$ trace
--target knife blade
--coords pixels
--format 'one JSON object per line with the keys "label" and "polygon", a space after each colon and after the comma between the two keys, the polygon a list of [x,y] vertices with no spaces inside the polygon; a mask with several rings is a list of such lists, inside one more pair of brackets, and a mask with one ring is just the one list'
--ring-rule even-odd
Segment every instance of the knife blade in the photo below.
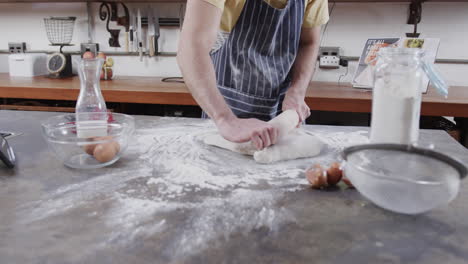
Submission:
{"label": "knife blade", "polygon": [[129,52],[133,52],[133,48],[134,42],[133,44],[134,38],[134,28],[133,23],[134,25],[134,18],[133,20],[134,15],[132,10],[129,10],[129,44]]}
{"label": "knife blade", "polygon": [[137,23],[137,10],[135,9],[133,9],[133,17],[132,17],[133,33],[134,38],[133,45],[133,50],[134,52],[138,52],[138,41],[137,28],[138,30]]}
{"label": "knife blade", "polygon": [[156,11],[154,14],[153,12],[153,18],[154,36],[154,47],[155,55],[157,56],[159,53],[159,47],[158,42],[160,35],[160,30],[159,17]]}
{"label": "knife blade", "polygon": [[148,29],[148,53],[149,57],[151,57],[155,55],[154,50],[154,38],[155,30],[153,22],[152,24],[153,18],[153,11],[151,7],[152,6],[148,6]]}
{"label": "knife blade", "polygon": [[140,59],[141,62],[143,59],[142,54],[143,56],[142,34],[142,26],[141,13],[139,8],[138,7],[137,16],[137,23],[138,27],[137,32],[138,40],[138,47]]}
{"label": "knife blade", "polygon": [[133,52],[134,44],[134,33],[133,26],[130,26],[129,39],[130,37],[130,47],[129,51],[132,52]]}

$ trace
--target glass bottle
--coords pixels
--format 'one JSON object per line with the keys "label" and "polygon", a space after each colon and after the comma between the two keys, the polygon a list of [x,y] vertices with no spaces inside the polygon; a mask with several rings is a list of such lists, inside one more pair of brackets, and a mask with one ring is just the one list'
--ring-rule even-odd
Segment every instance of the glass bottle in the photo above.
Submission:
{"label": "glass bottle", "polygon": [[104,61],[103,59],[97,58],[95,59],[82,59],[78,64],[78,71],[80,79],[80,91],[76,106],[75,112],[76,116],[77,134],[78,138],[86,138],[106,136],[107,134],[107,125],[108,115],[106,105],[100,89],[100,74]]}
{"label": "glass bottle", "polygon": [[419,126],[421,103],[423,86],[427,84],[427,78],[423,70],[424,59],[424,51],[420,49],[402,48],[382,48],[378,54],[378,59],[375,69],[374,85],[372,105],[372,111],[370,141],[373,143],[383,143],[412,144],[417,143],[419,135]]}

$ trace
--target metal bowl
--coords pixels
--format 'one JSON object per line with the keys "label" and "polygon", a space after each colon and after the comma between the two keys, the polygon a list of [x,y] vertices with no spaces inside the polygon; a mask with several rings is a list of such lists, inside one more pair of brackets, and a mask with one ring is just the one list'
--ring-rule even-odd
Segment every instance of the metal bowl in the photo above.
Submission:
{"label": "metal bowl", "polygon": [[[109,113],[109,118],[107,122],[104,122],[104,131],[107,127],[107,136],[83,138],[77,137],[77,125],[76,118],[78,117],[74,114],[68,114],[52,117],[42,123],[42,127],[43,135],[47,142],[50,148],[58,159],[62,161],[68,167],[80,169],[89,169],[105,167],[114,163],[118,160],[127,148],[129,139],[134,132],[135,126],[134,118],[126,114]],[[104,149],[108,150],[112,147],[112,152],[107,159],[102,159],[96,158],[96,153],[95,151],[98,146],[100,150]]]}

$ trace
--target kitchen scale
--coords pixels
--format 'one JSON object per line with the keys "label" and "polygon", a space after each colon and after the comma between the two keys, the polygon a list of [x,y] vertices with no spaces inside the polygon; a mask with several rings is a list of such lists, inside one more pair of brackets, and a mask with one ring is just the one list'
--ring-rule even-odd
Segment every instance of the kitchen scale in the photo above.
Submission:
{"label": "kitchen scale", "polygon": [[72,67],[72,63],[71,54],[63,53],[62,49],[66,46],[74,46],[70,43],[72,39],[75,21],[77,17],[50,17],[48,18],[44,18],[44,20],[47,36],[52,46],[56,46],[60,47],[59,52],[54,53],[49,56],[47,62],[47,69],[49,73],[48,78],[65,78],[73,76]]}

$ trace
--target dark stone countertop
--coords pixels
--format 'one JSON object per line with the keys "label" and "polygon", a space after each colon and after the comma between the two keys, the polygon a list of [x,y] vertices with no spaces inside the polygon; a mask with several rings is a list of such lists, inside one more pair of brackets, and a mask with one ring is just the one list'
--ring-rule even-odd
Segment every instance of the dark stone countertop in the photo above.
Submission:
{"label": "dark stone countertop", "polygon": [[[137,116],[137,129],[132,141],[124,156],[111,167],[93,170],[77,170],[64,167],[48,149],[41,132],[40,122],[58,113],[0,111],[0,130],[22,132],[23,135],[8,139],[18,157],[17,168],[12,172],[0,166],[0,263],[346,263],[468,263],[468,185],[463,181],[458,197],[450,204],[422,215],[412,216],[396,214],[376,207],[357,192],[341,185],[337,188],[320,191],[310,189],[304,177],[304,169],[317,162],[326,165],[337,159],[339,152],[345,145],[360,143],[367,134],[367,128],[350,127],[308,126],[304,127],[328,144],[319,157],[266,165],[257,164],[250,158],[204,145],[199,141],[204,132],[215,128],[209,122],[200,120]],[[460,159],[464,164],[468,164],[468,151],[442,131],[421,131],[421,145],[434,144],[438,150]]]}

